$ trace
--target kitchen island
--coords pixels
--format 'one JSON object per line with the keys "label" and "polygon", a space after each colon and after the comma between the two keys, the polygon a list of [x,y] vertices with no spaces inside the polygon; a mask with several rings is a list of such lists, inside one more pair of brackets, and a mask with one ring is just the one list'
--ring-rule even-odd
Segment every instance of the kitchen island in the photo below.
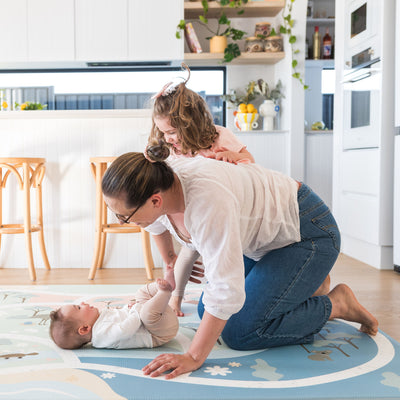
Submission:
{"label": "kitchen island", "polygon": [[[0,157],[46,157],[46,173],[43,184],[44,234],[49,261],[52,268],[87,268],[91,267],[95,236],[95,184],[90,167],[90,157],[101,156],[115,156],[132,151],[143,151],[151,126],[151,110],[71,110],[67,111],[20,111],[0,112],[0,134],[1,142]],[[143,268],[144,264],[141,243],[141,234],[108,234],[104,266],[112,267]],[[27,267],[24,235],[1,235],[0,268]],[[3,192],[3,223],[21,223],[23,219],[22,192],[18,190],[16,180],[11,176],[6,188]],[[36,232],[32,238],[35,264],[38,269],[44,266],[39,249]],[[156,267],[162,267],[162,260],[152,242],[154,263]],[[35,219],[34,193],[32,191],[32,215]],[[109,222],[117,222],[114,216],[109,212]]]}

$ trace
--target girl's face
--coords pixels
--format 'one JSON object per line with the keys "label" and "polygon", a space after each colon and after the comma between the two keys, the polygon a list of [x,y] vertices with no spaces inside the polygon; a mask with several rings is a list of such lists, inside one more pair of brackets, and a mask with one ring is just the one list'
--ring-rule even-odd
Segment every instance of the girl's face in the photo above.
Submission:
{"label": "girl's face", "polygon": [[167,117],[160,116],[158,117],[154,117],[154,122],[158,129],[164,134],[164,138],[166,142],[172,145],[175,149],[180,150],[181,146],[180,141],[178,137],[178,132],[177,128],[174,128],[170,123],[170,119]]}

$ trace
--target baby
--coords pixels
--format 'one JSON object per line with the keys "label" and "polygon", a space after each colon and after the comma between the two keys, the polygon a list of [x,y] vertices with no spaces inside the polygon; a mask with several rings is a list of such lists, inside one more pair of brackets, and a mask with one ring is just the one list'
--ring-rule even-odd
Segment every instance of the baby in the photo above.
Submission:
{"label": "baby", "polygon": [[175,287],[174,273],[172,267],[167,267],[164,279],[160,279],[141,288],[135,295],[135,302],[127,304],[121,309],[111,308],[100,311],[95,307],[82,302],[80,305],[65,305],[57,310],[50,313],[50,336],[59,347],[66,349],[76,349],[81,347],[85,344],[91,342],[93,347],[121,349],[128,348],[150,348],[160,346],[176,337],[179,325],[176,314],[168,305],[172,292]]}

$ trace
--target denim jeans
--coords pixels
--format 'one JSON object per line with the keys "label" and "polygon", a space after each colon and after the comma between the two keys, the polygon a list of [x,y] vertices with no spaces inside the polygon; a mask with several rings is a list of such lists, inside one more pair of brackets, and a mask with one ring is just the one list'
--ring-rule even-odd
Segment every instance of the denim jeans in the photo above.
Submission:
{"label": "denim jeans", "polygon": [[[329,209],[324,203],[304,182],[298,192],[301,241],[269,252],[257,262],[244,256],[245,272],[245,284],[246,300],[241,310],[230,317],[222,333],[222,338],[229,347],[240,350],[252,350],[292,344],[310,343],[328,320],[332,309],[331,302],[327,295],[312,297],[314,293],[324,281],[334,264],[340,251],[340,235],[336,222]],[[204,311],[204,305],[200,299],[198,312],[201,318]]]}

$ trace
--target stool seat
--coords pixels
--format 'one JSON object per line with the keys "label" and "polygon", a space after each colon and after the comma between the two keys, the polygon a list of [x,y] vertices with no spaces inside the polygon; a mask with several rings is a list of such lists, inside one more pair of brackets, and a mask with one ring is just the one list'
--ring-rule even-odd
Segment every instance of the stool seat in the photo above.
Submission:
{"label": "stool seat", "polygon": [[142,247],[144,258],[147,277],[150,280],[154,280],[153,270],[154,264],[151,249],[150,236],[148,232],[133,223],[126,224],[112,223],[107,223],[107,208],[103,198],[101,186],[103,176],[109,164],[114,161],[117,157],[91,157],[90,162],[91,170],[95,179],[96,185],[96,229],[95,246],[92,264],[89,273],[88,279],[93,280],[98,269],[102,268],[104,258],[106,242],[106,235],[109,233],[141,233],[142,241]]}
{"label": "stool seat", "polygon": [[[24,234],[26,246],[30,277],[34,282],[36,279],[36,274],[33,257],[31,234],[34,232],[39,232],[39,246],[46,269],[50,270],[50,266],[45,248],[43,228],[42,189],[42,183],[45,173],[45,168],[46,158],[18,157],[0,157],[0,245],[1,243],[1,235],[6,234]],[[23,191],[24,201],[24,220],[23,224],[3,224],[3,188],[5,190],[9,177],[13,175],[17,180],[19,189]],[[31,188],[36,189],[36,216],[37,221],[34,225],[31,220],[31,209],[30,194]]]}

